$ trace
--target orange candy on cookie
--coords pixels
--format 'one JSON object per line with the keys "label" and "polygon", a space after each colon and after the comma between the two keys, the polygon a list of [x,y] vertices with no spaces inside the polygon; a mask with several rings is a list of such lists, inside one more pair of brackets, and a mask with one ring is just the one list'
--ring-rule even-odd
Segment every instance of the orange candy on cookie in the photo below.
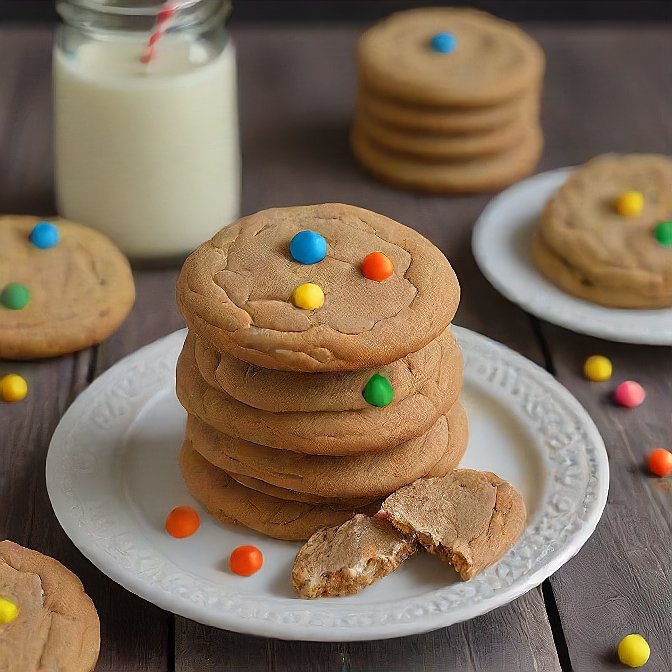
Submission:
{"label": "orange candy on cookie", "polygon": [[235,574],[243,576],[249,576],[257,572],[263,566],[263,556],[261,552],[257,547],[250,545],[244,545],[236,548],[231,554],[229,564],[231,571]]}
{"label": "orange candy on cookie", "polygon": [[192,507],[186,506],[180,506],[172,510],[168,515],[165,522],[165,529],[170,535],[176,538],[184,538],[193,535],[198,529],[200,525],[200,521],[198,513]]}
{"label": "orange candy on cookie", "polygon": [[392,261],[384,254],[380,252],[372,252],[365,257],[361,266],[361,272],[365,278],[379,282],[382,282],[389,278],[394,272],[394,267]]}

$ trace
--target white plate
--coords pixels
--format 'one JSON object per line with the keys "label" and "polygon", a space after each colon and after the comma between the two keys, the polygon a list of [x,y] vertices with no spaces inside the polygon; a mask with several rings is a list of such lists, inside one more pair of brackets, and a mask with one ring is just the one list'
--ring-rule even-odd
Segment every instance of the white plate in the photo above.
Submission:
{"label": "white plate", "polygon": [[[413,558],[395,573],[354,597],[305,601],[293,596],[289,569],[300,544],[270,539],[241,528],[219,526],[202,510],[202,525],[194,536],[178,541],[162,529],[166,513],[179,504],[195,504],[182,482],[176,462],[186,417],[174,394],[174,366],[186,332],[176,332],[136,352],[113,366],[80,395],[63,417],[51,441],[47,461],[47,487],[57,518],[70,538],[98,568],[127,589],[174,613],[228,630],[287,639],[334,641],[380,639],[424,632],[474,617],[509,602],[537,585],[575,554],[594,530],[607,499],[608,465],[604,445],[594,424],[576,400],[545,371],[505,347],[469,330],[454,328],[465,355],[465,385],[462,397],[470,417],[471,439],[463,465],[492,470],[513,482],[523,493],[529,512],[529,523],[520,540],[502,561],[468,583],[459,582],[451,568],[425,553]],[[232,575],[226,567],[230,550],[243,543],[258,545],[265,557],[264,567],[248,579]]]}
{"label": "white plate", "polygon": [[527,311],[542,319],[574,331],[618,342],[658,345],[672,345],[672,308],[649,310],[608,308],[579,299],[561,290],[544,277],[533,264],[530,250],[532,236],[545,203],[565,181],[572,168],[563,168],[536,175],[520,182],[501,193],[490,202],[477,221],[472,234],[472,248],[476,262],[487,279],[501,294]]}

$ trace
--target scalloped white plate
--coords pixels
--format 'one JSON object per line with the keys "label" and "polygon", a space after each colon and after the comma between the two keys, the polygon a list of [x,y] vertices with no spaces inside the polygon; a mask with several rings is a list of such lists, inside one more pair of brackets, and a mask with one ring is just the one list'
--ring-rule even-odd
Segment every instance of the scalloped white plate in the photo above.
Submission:
{"label": "scalloped white plate", "polygon": [[477,263],[485,277],[505,297],[541,319],[573,331],[613,341],[637,344],[672,345],[672,308],[648,310],[608,308],[582,300],[565,292],[546,279],[536,268],[532,260],[530,250],[532,236],[545,203],[565,181],[573,168],[562,168],[538,174],[516,184],[495,197],[484,210],[475,225],[472,236],[472,250]]}
{"label": "scalloped white plate", "polygon": [[[593,532],[607,500],[608,466],[604,444],[592,420],[570,393],[539,367],[505,347],[469,330],[454,328],[465,355],[465,385],[462,397],[470,418],[471,438],[463,465],[492,470],[513,482],[523,494],[529,511],[529,524],[516,545],[500,562],[471,581],[462,583],[448,566],[423,553],[415,557],[390,576],[354,597],[305,601],[293,596],[289,569],[300,544],[270,539],[241,528],[219,526],[201,508],[202,524],[195,536],[177,541],[162,529],[167,512],[181,503],[196,506],[182,482],[176,462],[186,417],[174,394],[174,368],[186,332],[176,332],[136,352],[113,366],[78,397],[63,417],[50,443],[46,472],[48,492],[59,522],[76,545],[100,570],[132,592],[176,614],[228,630],[287,639],[334,641],[381,639],[423,632],[468,619],[505,604],[534,587],[574,555]],[[265,557],[264,567],[249,579],[235,576],[226,569],[229,552],[242,543],[258,545]]]}

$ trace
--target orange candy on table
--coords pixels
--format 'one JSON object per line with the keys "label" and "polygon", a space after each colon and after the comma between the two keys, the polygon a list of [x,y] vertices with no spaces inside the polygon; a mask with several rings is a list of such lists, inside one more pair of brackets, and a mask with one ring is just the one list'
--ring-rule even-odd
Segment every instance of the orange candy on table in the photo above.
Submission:
{"label": "orange candy on table", "polygon": [[666,477],[672,474],[672,452],[669,451],[663,448],[656,448],[650,453],[648,460],[648,466],[650,471],[654,474],[660,477]]}
{"label": "orange candy on table", "polygon": [[198,513],[192,507],[186,506],[180,506],[173,509],[166,518],[165,525],[166,531],[172,536],[176,538],[184,538],[193,535],[198,529],[200,525],[200,521]]}
{"label": "orange candy on table", "polygon": [[394,271],[394,267],[392,261],[384,254],[380,252],[372,252],[365,257],[361,265],[361,272],[365,278],[379,282],[382,282],[390,277]]}
{"label": "orange candy on table", "polygon": [[243,576],[249,576],[257,572],[263,566],[263,556],[261,552],[257,547],[250,545],[244,545],[236,548],[231,554],[229,564],[231,571],[235,574]]}

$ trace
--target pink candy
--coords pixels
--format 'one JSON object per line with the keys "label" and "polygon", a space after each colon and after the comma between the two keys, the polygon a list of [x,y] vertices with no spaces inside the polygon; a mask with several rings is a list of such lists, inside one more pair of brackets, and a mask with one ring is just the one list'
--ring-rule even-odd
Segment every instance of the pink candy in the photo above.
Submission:
{"label": "pink candy", "polygon": [[614,401],[619,405],[628,408],[633,408],[639,406],[644,400],[646,395],[645,391],[641,385],[634,381],[626,381],[618,385],[614,393]]}

